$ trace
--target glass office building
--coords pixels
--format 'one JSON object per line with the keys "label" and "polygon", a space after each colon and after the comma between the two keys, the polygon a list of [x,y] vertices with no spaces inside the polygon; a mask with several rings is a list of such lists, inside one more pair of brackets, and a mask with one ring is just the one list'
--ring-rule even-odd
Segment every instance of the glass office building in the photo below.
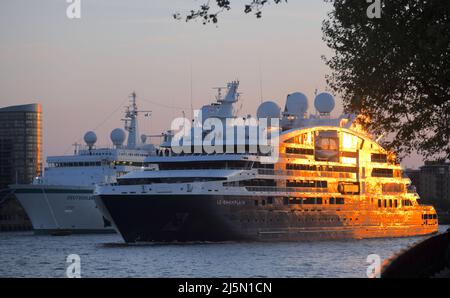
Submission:
{"label": "glass office building", "polygon": [[16,200],[11,198],[10,192],[7,189],[9,184],[24,184],[31,183],[35,177],[40,175],[42,171],[42,137],[41,104],[27,104],[0,108],[0,229],[5,230],[13,230],[28,227],[28,221],[25,214]]}

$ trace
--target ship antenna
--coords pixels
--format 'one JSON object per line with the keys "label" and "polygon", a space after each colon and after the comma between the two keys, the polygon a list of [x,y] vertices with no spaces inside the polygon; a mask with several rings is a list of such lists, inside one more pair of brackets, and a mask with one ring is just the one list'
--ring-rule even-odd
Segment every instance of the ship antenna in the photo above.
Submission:
{"label": "ship antenna", "polygon": [[125,113],[125,119],[122,120],[125,122],[125,129],[129,132],[128,137],[127,146],[130,150],[131,149],[135,148],[136,144],[137,132],[137,115],[138,111],[137,110],[136,97],[137,97],[135,92],[134,90],[130,96],[131,98],[131,104],[127,109]]}
{"label": "ship antenna", "polygon": [[260,103],[264,102],[263,101],[263,95],[262,78],[261,62],[261,58],[259,61],[259,77],[260,93]]}
{"label": "ship antenna", "polygon": [[193,85],[192,68],[192,62],[191,60],[190,67],[190,103],[191,117],[191,121],[193,118]]}

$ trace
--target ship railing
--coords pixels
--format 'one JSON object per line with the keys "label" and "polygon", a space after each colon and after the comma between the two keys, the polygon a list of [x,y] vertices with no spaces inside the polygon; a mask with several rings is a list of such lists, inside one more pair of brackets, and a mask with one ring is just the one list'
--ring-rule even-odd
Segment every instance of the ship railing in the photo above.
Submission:
{"label": "ship railing", "polygon": [[267,175],[290,176],[314,177],[341,178],[356,179],[356,173],[333,172],[315,171],[290,170],[283,170],[263,169],[258,169],[258,174],[261,175]]}
{"label": "ship railing", "polygon": [[247,191],[264,192],[298,192],[319,193],[326,193],[329,191],[325,188],[321,188],[303,187],[299,188],[289,187],[277,187],[257,186],[247,186],[245,187]]}

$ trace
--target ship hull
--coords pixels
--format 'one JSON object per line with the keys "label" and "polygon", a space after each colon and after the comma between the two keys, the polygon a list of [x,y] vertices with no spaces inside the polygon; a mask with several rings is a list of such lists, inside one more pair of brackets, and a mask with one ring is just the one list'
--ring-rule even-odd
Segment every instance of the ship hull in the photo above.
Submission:
{"label": "ship hull", "polygon": [[96,205],[93,196],[93,189],[88,187],[60,186],[28,185],[15,185],[10,187],[14,190],[15,195],[25,210],[32,223],[35,234],[50,234],[57,235],[80,234],[105,233],[115,233],[114,229],[110,223],[103,218]]}
{"label": "ship hull", "polygon": [[360,217],[359,222],[349,223],[342,220],[346,211],[305,209],[295,210],[289,206],[265,204],[264,206],[255,204],[255,199],[259,202],[268,201],[269,197],[241,196],[202,195],[148,195],[144,196],[136,195],[132,196],[120,195],[98,195],[95,200],[105,216],[111,220],[119,233],[127,243],[141,242],[204,241],[293,241],[393,237],[403,237],[424,235],[433,233],[437,231],[437,224],[427,225],[420,222],[410,222],[403,224],[383,222],[378,224],[368,221],[364,223],[364,217],[372,219],[376,216],[366,212],[356,213],[352,211],[351,215]]}

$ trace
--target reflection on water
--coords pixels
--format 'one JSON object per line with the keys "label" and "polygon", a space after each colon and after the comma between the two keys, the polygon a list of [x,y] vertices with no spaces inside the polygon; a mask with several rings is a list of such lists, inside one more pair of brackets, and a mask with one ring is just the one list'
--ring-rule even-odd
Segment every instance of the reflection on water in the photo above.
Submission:
{"label": "reflection on water", "polygon": [[[66,257],[70,254],[78,254],[81,259],[81,277],[88,277],[365,277],[367,265],[366,258],[368,254],[379,254],[383,259],[427,237],[421,237],[335,241],[266,243],[206,243],[125,245],[119,235],[77,235],[58,237],[33,235],[31,231],[22,233],[0,233],[0,277],[64,277],[67,268]],[[449,226],[441,226],[439,231],[445,231]]]}

